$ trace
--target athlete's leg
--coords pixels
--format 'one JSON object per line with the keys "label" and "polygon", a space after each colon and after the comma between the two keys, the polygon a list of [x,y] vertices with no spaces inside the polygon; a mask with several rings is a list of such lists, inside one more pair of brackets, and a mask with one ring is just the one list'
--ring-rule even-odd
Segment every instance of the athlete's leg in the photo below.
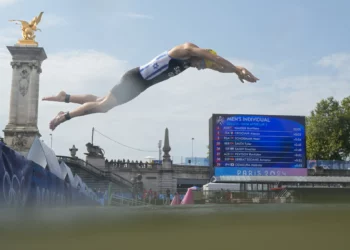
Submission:
{"label": "athlete's leg", "polygon": [[95,101],[85,103],[74,110],[70,112],[65,113],[61,111],[50,123],[50,129],[54,130],[58,125],[65,121],[75,117],[82,116],[95,113],[105,113],[116,106],[121,105],[130,101],[135,98],[139,95],[149,87],[142,78],[137,67],[125,73],[121,79],[119,84],[115,85],[107,96],[103,98],[95,99]]}
{"label": "athlete's leg", "polygon": [[70,95],[65,93],[67,92],[64,91],[62,91],[57,94],[58,95],[47,97],[45,97],[41,100],[45,101],[49,101],[73,103],[82,104],[89,102],[93,102],[101,100],[106,97],[104,97],[100,98],[94,95],[89,94],[83,95]]}
{"label": "athlete's leg", "polygon": [[80,106],[75,109],[75,110],[65,113],[63,111],[59,112],[57,116],[50,122],[50,129],[54,130],[58,125],[66,121],[75,117],[84,116],[89,114],[98,113],[105,113],[112,109],[113,108],[118,105],[117,100],[114,96],[113,94],[109,93],[105,98],[95,101],[91,102],[87,102]]}

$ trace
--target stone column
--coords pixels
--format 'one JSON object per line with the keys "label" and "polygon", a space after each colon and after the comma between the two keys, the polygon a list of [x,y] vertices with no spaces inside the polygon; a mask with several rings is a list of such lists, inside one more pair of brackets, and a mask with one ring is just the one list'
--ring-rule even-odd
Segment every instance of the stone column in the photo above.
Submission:
{"label": "stone column", "polygon": [[37,127],[38,116],[39,83],[42,62],[47,58],[45,51],[42,47],[30,46],[16,45],[7,47],[12,56],[12,60],[11,65],[13,69],[10,101],[9,118],[8,124],[3,131],[4,133],[4,140],[6,144],[15,150],[25,155],[27,154],[36,136],[41,136]]}
{"label": "stone column", "polygon": [[164,154],[163,155],[162,168],[165,169],[171,169],[171,157],[169,153],[171,150],[170,144],[169,141],[169,131],[167,127],[165,131],[164,143],[163,150]]}
{"label": "stone column", "polygon": [[158,190],[164,194],[168,188],[170,190],[172,194],[174,194],[176,190],[177,182],[176,176],[172,167],[172,165],[171,158],[169,153],[171,149],[169,141],[169,133],[168,128],[166,128],[164,141],[163,152],[164,152],[163,157],[162,167],[159,171],[158,182]]}

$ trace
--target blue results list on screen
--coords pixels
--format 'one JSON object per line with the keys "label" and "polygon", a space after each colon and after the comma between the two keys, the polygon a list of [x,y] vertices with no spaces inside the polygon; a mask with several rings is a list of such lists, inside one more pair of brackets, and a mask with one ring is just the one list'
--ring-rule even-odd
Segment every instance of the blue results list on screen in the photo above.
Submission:
{"label": "blue results list on screen", "polygon": [[250,169],[254,168],[279,169],[285,169],[286,176],[289,169],[297,169],[306,168],[305,141],[305,117],[297,116],[280,116],[246,115],[213,115],[210,121],[211,138],[212,162],[214,168],[245,168]]}

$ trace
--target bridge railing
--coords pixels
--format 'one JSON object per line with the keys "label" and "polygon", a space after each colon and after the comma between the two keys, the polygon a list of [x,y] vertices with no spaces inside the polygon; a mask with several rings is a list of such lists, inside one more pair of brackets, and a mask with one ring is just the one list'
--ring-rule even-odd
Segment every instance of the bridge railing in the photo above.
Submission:
{"label": "bridge railing", "polygon": [[116,180],[130,187],[132,186],[132,182],[123,177],[119,175],[114,173],[110,173],[110,176],[111,178]]}
{"label": "bridge railing", "polygon": [[89,172],[97,175],[106,177],[108,175],[108,171],[100,169],[88,163],[81,159],[77,158],[70,157],[64,156],[57,156],[57,158],[59,161],[63,161],[67,163],[76,164],[83,167],[83,168]]}
{"label": "bridge railing", "polygon": [[192,166],[180,165],[175,164],[171,166],[173,167],[173,169],[177,172],[195,173],[208,173],[211,169],[207,167],[196,166]]}
{"label": "bridge railing", "polygon": [[100,169],[85,161],[81,159],[72,157],[64,156],[57,156],[58,161],[63,161],[67,163],[76,164],[82,167],[87,171],[100,177],[104,177],[109,179],[113,181],[116,181],[128,187],[131,187],[132,185],[131,181],[130,181],[119,175],[115,173],[112,173],[108,170],[106,170]]}
{"label": "bridge railing", "polygon": [[106,167],[114,171],[124,171],[122,170],[128,171],[131,169],[143,170],[147,171],[148,170],[158,170],[161,168],[161,164],[153,163],[144,163],[126,162],[106,162]]}

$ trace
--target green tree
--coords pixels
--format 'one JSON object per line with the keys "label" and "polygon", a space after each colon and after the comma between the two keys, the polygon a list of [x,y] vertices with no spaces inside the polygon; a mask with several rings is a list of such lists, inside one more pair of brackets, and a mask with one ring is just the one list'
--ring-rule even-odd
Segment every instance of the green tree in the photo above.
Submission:
{"label": "green tree", "polygon": [[316,106],[316,108],[312,111],[310,116],[306,118],[307,152],[307,159],[324,160],[344,160],[349,156],[350,152],[350,97],[345,98],[340,102],[331,97],[321,100]]}

